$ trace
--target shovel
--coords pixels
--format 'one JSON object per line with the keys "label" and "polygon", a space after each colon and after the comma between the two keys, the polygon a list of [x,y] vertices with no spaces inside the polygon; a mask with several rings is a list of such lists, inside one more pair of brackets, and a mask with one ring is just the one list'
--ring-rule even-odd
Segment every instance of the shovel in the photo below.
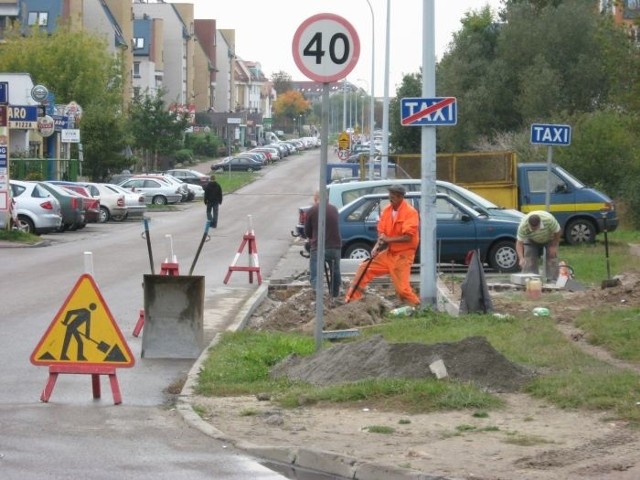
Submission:
{"label": "shovel", "polygon": [[152,275],[155,275],[153,257],[150,237],[149,226],[149,220],[145,216],[144,220],[144,232],[142,235],[146,240],[150,264],[150,267]]}
{"label": "shovel", "polygon": [[189,276],[191,276],[195,267],[196,263],[198,259],[204,244],[208,239],[209,237],[208,232],[211,225],[211,224],[210,220],[205,223],[205,227],[204,232],[199,245],[195,256],[189,271]]}
{"label": "shovel", "polygon": [[374,257],[370,257],[367,261],[366,265],[362,273],[359,277],[354,286],[349,288],[345,299],[345,303],[349,303],[351,300],[352,295],[356,292],[360,284],[362,279],[366,273]]}
{"label": "shovel", "polygon": [[614,287],[620,284],[620,279],[611,279],[610,262],[609,258],[608,237],[607,222],[607,218],[606,214],[603,214],[603,226],[605,246],[606,263],[607,271],[607,279],[602,281],[601,285],[601,289],[609,288]]}
{"label": "shovel", "polygon": [[111,348],[111,346],[105,342],[101,341],[99,342],[91,338],[85,334],[81,332],[77,332],[81,335],[88,340],[92,342],[97,345],[97,349],[103,353],[107,353]]}

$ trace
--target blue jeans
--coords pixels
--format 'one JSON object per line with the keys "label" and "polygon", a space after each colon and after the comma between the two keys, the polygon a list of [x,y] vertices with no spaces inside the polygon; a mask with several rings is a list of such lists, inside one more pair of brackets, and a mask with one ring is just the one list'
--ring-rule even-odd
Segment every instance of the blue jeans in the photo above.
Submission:
{"label": "blue jeans", "polygon": [[219,205],[220,204],[214,203],[210,203],[206,205],[206,208],[207,218],[211,225],[211,228],[217,228]]}
{"label": "blue jeans", "polygon": [[[330,248],[325,250],[325,263],[328,263],[328,266],[330,274],[330,293],[333,298],[340,296],[341,278],[340,268],[341,248]],[[317,249],[310,250],[310,282],[312,287],[316,288],[317,270]]]}

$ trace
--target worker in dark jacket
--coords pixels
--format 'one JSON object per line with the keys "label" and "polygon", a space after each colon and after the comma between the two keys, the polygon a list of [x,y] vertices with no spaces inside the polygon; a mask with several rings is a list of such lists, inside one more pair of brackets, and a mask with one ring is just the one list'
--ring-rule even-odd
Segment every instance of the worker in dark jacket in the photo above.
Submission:
{"label": "worker in dark jacket", "polygon": [[[326,207],[325,232],[325,249],[324,256],[325,262],[329,264],[330,283],[329,288],[331,300],[335,302],[340,293],[341,281],[340,261],[341,255],[341,238],[339,228],[339,221],[337,208],[333,205],[327,202]],[[310,283],[315,289],[318,274],[317,269],[319,209],[320,194],[317,190],[314,194],[314,204],[308,212],[305,223],[305,234],[309,240],[310,244]]]}
{"label": "worker in dark jacket", "polygon": [[206,207],[207,218],[210,223],[211,228],[217,228],[219,208],[223,200],[222,188],[216,180],[215,175],[211,175],[209,183],[206,186],[204,190],[204,200]]}

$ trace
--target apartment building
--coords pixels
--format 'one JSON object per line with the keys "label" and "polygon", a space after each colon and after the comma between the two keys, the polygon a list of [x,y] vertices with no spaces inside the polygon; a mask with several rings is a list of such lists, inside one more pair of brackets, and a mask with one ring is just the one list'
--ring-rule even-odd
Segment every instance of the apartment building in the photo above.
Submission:
{"label": "apartment building", "polygon": [[195,19],[193,3],[150,2],[146,0],[0,0],[0,40],[6,30],[17,25],[26,30],[36,25],[51,34],[63,22],[74,28],[86,30],[104,37],[110,53],[121,56],[123,62],[125,83],[124,101],[128,103],[135,94],[165,92],[164,101],[173,108],[185,109],[191,112],[245,112],[261,116],[271,116],[271,106],[275,93],[270,90],[258,63],[239,64],[235,49],[235,30],[217,30],[215,19]]}

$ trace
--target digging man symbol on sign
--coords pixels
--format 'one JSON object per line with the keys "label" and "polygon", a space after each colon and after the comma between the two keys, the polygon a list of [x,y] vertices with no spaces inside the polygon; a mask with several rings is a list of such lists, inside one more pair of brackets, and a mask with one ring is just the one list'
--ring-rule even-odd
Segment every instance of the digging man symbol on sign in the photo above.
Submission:
{"label": "digging man symbol on sign", "polygon": [[[90,331],[91,311],[95,311],[97,307],[96,303],[91,303],[88,308],[81,308],[68,311],[62,323],[66,328],[61,355],[61,360],[69,360],[67,353],[72,336],[77,344],[77,361],[84,361],[88,360],[84,356],[83,336],[90,340]],[[85,325],[84,333],[80,332],[81,325]]]}

